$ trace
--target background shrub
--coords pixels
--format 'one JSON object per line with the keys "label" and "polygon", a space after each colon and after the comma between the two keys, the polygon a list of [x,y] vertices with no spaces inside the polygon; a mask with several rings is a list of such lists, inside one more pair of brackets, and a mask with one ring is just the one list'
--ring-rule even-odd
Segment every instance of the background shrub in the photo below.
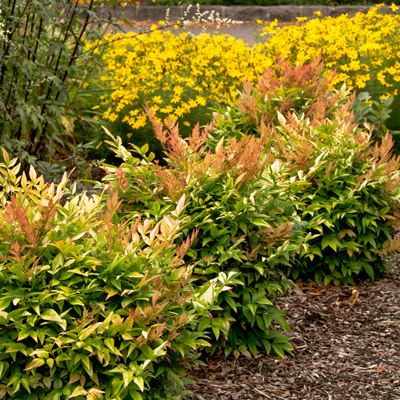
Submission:
{"label": "background shrub", "polygon": [[0,268],[0,397],[31,400],[76,398],[81,399],[164,399],[175,398],[182,392],[186,362],[197,362],[197,348],[209,345],[195,329],[199,319],[208,315],[218,294],[234,277],[221,274],[217,279],[192,288],[190,278],[193,268],[183,263],[183,258],[196,236],[196,231],[178,246],[176,242],[183,228],[178,209],[174,216],[165,214],[156,225],[152,220],[137,218],[129,225],[115,214],[121,203],[116,194],[103,204],[98,196],[89,198],[84,195],[73,198],[62,206],[60,202],[67,179],[65,174],[60,186],[46,185],[31,167],[29,175],[16,176],[20,166],[4,152],[5,163],[0,165],[2,192],[0,214],[1,255]]}
{"label": "background shrub", "polygon": [[251,82],[245,81],[236,105],[227,109],[220,107],[215,126],[212,133],[207,140],[207,145],[214,149],[223,136],[240,138],[249,134],[259,136],[262,127],[271,125],[280,126],[280,120],[279,115],[286,115],[289,111],[298,114],[303,114],[309,118],[324,116],[333,117],[338,105],[346,103],[348,93],[344,87],[333,96],[330,90],[330,85],[335,74],[331,71],[325,69],[320,57],[315,60],[304,65],[299,64],[293,67],[280,56],[275,67],[267,69],[254,88]]}

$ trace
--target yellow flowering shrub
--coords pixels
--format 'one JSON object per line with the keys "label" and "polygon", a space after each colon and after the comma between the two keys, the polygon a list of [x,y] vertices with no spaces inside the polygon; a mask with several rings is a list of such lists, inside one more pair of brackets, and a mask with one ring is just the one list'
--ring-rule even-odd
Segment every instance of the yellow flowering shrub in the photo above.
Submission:
{"label": "yellow flowering shrub", "polygon": [[399,8],[394,5],[390,6],[394,14],[380,12],[381,5],[371,8],[367,14],[357,13],[352,19],[346,14],[335,18],[331,17],[309,20],[301,17],[296,25],[279,27],[277,20],[262,29],[261,37],[264,41],[256,45],[257,49],[267,57],[275,60],[279,54],[292,65],[303,64],[321,55],[328,68],[337,67],[338,73],[330,86],[335,87],[345,82],[350,89],[368,90],[376,95],[392,96],[398,94],[400,75],[400,15],[395,13]]}
{"label": "yellow flowering shrub", "polygon": [[[233,105],[243,81],[247,79],[251,83],[255,84],[269,66],[275,69],[279,54],[293,66],[307,63],[321,55],[327,69],[337,67],[338,72],[331,84],[331,88],[338,88],[345,82],[348,88],[369,92],[373,97],[398,95],[400,76],[400,15],[396,14],[398,7],[392,5],[393,14],[382,13],[381,6],[374,7],[366,14],[359,13],[351,19],[346,15],[309,20],[302,18],[294,25],[278,26],[278,20],[263,28],[261,35],[263,41],[252,47],[232,36],[203,34],[197,37],[185,32],[178,35],[160,29],[154,24],[151,32],[134,38],[135,33],[110,35],[105,39],[111,42],[105,60],[105,68],[100,79],[108,90],[101,99],[105,109],[103,117],[109,121],[122,121],[134,129],[149,127],[143,106],[145,102],[155,111],[157,119],[166,121],[168,115],[188,126],[202,117],[210,107],[217,108]],[[160,21],[160,27],[166,23]]]}
{"label": "yellow flowering shrub", "polygon": [[172,32],[156,30],[155,24],[151,33],[134,38],[134,33],[128,33],[125,37],[121,34],[107,37],[106,40],[113,40],[106,55],[104,72],[100,79],[108,89],[112,89],[112,93],[102,97],[102,101],[108,106],[103,118],[114,122],[120,115],[125,113],[123,120],[135,129],[145,127],[147,118],[143,108],[144,100],[156,113],[157,118],[164,119],[169,115],[174,119],[180,119],[200,107],[210,107],[216,104],[231,105],[236,99],[241,82],[246,78],[252,82],[257,81],[267,67],[271,66],[272,60],[255,51],[241,40],[228,35],[215,35],[205,34],[195,37],[185,32],[175,36]]}

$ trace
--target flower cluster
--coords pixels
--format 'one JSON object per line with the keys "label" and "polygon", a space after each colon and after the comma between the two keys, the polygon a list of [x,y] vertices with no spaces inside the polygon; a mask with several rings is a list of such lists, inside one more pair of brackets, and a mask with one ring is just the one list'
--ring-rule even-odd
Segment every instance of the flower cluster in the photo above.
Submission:
{"label": "flower cluster", "polygon": [[[357,13],[355,17],[349,18],[347,14],[335,18],[331,17],[312,19],[300,18],[296,25],[279,27],[277,20],[262,29],[261,38],[265,40],[257,46],[260,51],[264,52],[265,56],[274,59],[280,54],[293,65],[299,63],[303,64],[321,55],[328,68],[337,67],[338,73],[331,85],[336,87],[344,81],[350,89],[367,89],[379,95],[397,95],[400,78],[400,40],[400,15],[395,12],[400,9],[393,4],[391,8],[392,13],[384,13],[381,9],[382,5],[371,8],[367,14]],[[317,11],[315,15],[322,16]]]}
{"label": "flower cluster", "polygon": [[201,23],[213,22],[217,23],[217,31],[221,26],[221,25],[229,27],[231,25],[239,24],[243,24],[243,21],[238,21],[227,18],[221,18],[220,14],[214,10],[210,12],[209,10],[203,11],[205,12],[200,11],[200,4],[196,4],[196,12],[192,19],[192,20],[186,18],[192,6],[190,3],[184,13],[184,25],[190,25],[192,21]]}
{"label": "flower cluster", "polygon": [[137,37],[132,33],[128,33],[125,37],[121,35],[108,36],[106,40],[113,40],[106,56],[104,72],[101,78],[107,88],[112,89],[112,93],[104,95],[102,100],[108,107],[104,115],[105,120],[115,121],[125,107],[130,110],[124,118],[125,122],[135,129],[145,126],[147,117],[142,106],[145,100],[155,112],[159,119],[164,119],[169,115],[175,120],[183,117],[199,107],[211,107],[217,104],[231,105],[238,95],[237,89],[245,78],[253,82],[257,81],[265,69],[272,65],[273,60],[254,50],[242,41],[227,35],[217,35],[203,34],[196,37],[186,32],[176,35],[167,31],[160,31],[155,24],[151,33]]}

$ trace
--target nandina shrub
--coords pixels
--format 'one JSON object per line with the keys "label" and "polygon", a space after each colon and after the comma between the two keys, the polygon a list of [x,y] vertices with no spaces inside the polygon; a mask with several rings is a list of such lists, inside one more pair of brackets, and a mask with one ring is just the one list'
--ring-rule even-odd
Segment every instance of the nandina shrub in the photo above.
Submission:
{"label": "nandina shrub", "polygon": [[265,151],[272,153],[275,160],[273,169],[268,170],[263,174],[273,176],[277,185],[287,187],[281,194],[281,199],[298,200],[293,214],[304,224],[308,247],[301,254],[288,270],[292,278],[330,282],[349,284],[354,283],[354,277],[363,271],[373,279],[384,271],[387,266],[377,254],[391,247],[395,223],[398,218],[398,198],[399,160],[390,156],[393,142],[388,134],[381,139],[381,145],[372,146],[370,141],[373,130],[364,132],[353,122],[360,118],[351,111],[355,97],[343,88],[335,93],[329,92],[329,82],[325,76],[318,78],[323,69],[323,64],[318,59],[313,68],[306,66],[291,67],[282,61],[276,72],[268,70],[255,88],[248,86],[235,107],[218,117],[215,130],[208,141],[213,148],[221,135],[244,136],[247,132],[260,137],[264,123],[272,123],[274,132],[265,143]]}
{"label": "nandina shrub", "polygon": [[156,222],[138,217],[129,225],[115,214],[121,203],[116,194],[103,204],[99,196],[88,197],[80,195],[60,205],[66,182],[66,175],[58,187],[47,185],[31,168],[29,180],[25,174],[17,177],[19,166],[4,153],[5,163],[0,165],[2,191],[0,213],[0,398],[29,399],[158,399],[176,398],[182,392],[186,362],[197,362],[197,348],[209,345],[195,328],[199,318],[206,317],[216,296],[232,278],[220,274],[219,279],[196,286],[195,292],[190,284],[192,268],[183,262],[184,255],[196,237],[196,232],[186,234],[187,239],[176,242],[184,223],[177,208],[174,216],[166,214]]}
{"label": "nandina shrub", "polygon": [[284,318],[285,312],[275,309],[271,301],[278,294],[285,292],[292,283],[280,273],[281,265],[289,265],[295,253],[299,251],[302,240],[299,236],[300,224],[290,222],[284,213],[291,204],[279,201],[279,191],[267,180],[260,179],[261,173],[271,157],[262,153],[268,133],[265,126],[260,138],[251,137],[238,141],[234,138],[225,144],[221,141],[214,152],[206,151],[204,145],[213,125],[209,125],[201,132],[198,124],[188,139],[184,140],[179,134],[178,125],[170,120],[166,127],[155,119],[154,112],[148,108],[148,114],[153,124],[156,136],[166,149],[165,167],[153,160],[153,155],[146,155],[147,148],[133,147],[140,157],[135,157],[123,146],[120,137],[109,142],[117,155],[125,161],[118,167],[108,167],[110,174],[105,179],[112,193],[117,192],[122,202],[121,207],[122,212],[133,217],[140,213],[157,220],[177,207],[182,208],[182,216],[188,215],[186,235],[193,229],[200,230],[186,258],[196,263],[195,274],[199,283],[213,279],[220,273],[236,272],[240,274],[234,287],[220,296],[218,302],[221,310],[215,313],[212,319],[204,318],[200,324],[200,329],[212,332],[216,340],[215,347],[223,347],[226,353],[256,355],[259,348],[267,352],[272,350],[283,357],[285,351],[292,351],[289,339],[273,328],[272,319],[284,329],[289,330]]}
{"label": "nandina shrub", "polygon": [[[353,284],[356,276],[368,276],[373,280],[390,266],[378,255],[392,248],[395,225],[399,223],[400,176],[399,172],[400,158],[392,157],[393,140],[389,133],[383,137],[380,145],[372,146],[370,141],[371,133],[363,131],[352,122],[354,117],[350,111],[353,97],[347,104],[337,109],[334,120],[308,120],[289,113],[285,119],[282,115],[276,139],[276,157],[289,171],[289,189],[301,202],[297,209],[298,218],[307,223],[306,231],[309,236],[308,247],[289,269],[291,278],[312,279],[318,283]],[[298,191],[299,182],[302,190]]]}

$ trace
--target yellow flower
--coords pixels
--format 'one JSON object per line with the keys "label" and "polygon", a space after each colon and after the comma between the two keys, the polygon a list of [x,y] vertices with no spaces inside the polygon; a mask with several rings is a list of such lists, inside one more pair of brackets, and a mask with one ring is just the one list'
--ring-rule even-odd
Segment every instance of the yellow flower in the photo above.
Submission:
{"label": "yellow flower", "polygon": [[162,104],[163,102],[162,98],[160,97],[162,96],[154,96],[152,100],[154,103],[158,104]]}

